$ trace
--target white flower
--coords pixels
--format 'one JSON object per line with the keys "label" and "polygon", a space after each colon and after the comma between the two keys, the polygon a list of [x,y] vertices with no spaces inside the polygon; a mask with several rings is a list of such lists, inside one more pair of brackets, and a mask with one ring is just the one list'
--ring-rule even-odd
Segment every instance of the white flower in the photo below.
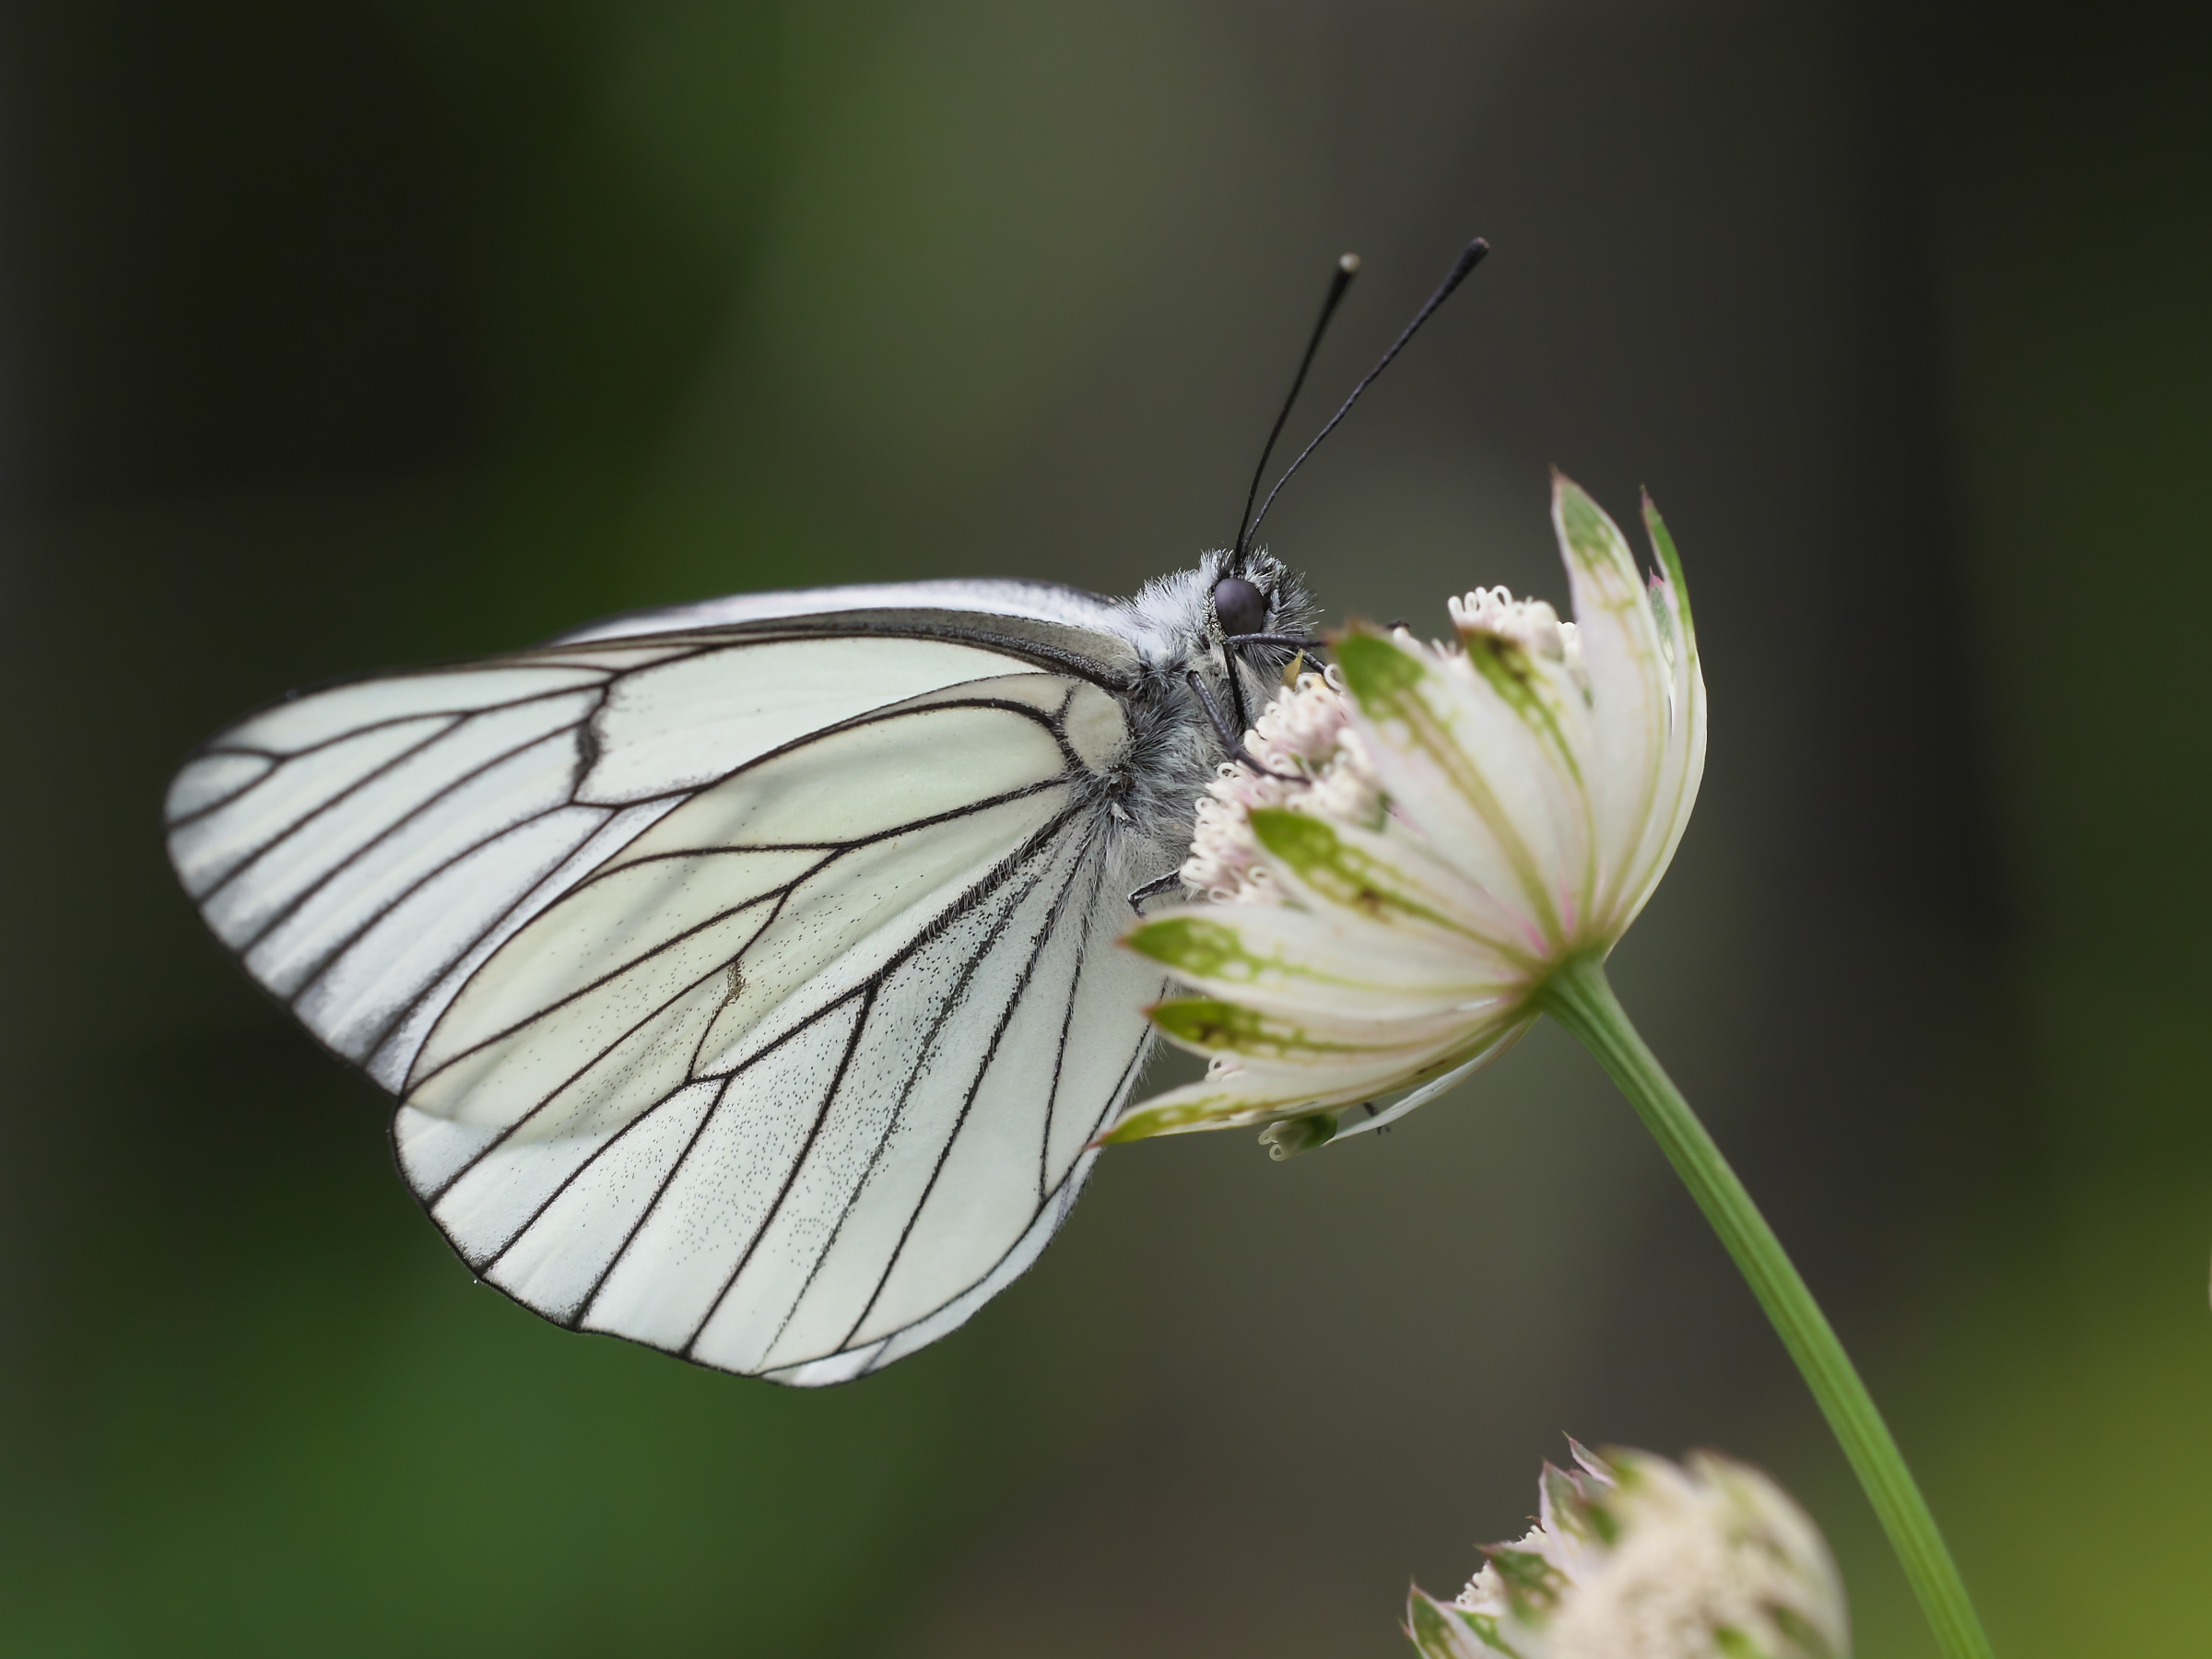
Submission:
{"label": "white flower", "polygon": [[1714,1453],[1692,1453],[1682,1466],[1642,1452],[1613,1451],[1602,1461],[1576,1445],[1577,1473],[1545,1465],[1538,1524],[1518,1542],[1485,1547],[1486,1563],[1454,1601],[1441,1602],[1415,1587],[1408,1603],[1407,1632],[1426,1659],[1845,1659],[1850,1650],[1847,1611],[1839,1575],[1817,1527],[1777,1485],[1759,1472]]}
{"label": "white flower", "polygon": [[[1365,1108],[1342,1132],[1375,1127],[1422,1102],[1509,1047],[1532,1023],[1547,980],[1563,962],[1609,952],[1666,870],[1694,805],[1706,751],[1706,700],[1684,579],[1665,529],[1647,502],[1645,514],[1662,568],[1646,582],[1618,528],[1582,489],[1556,477],[1553,508],[1576,620],[1494,588],[1449,602],[1457,640],[1426,647],[1406,633],[1355,629],[1335,642],[1336,665],[1270,704],[1246,747],[1273,777],[1225,768],[1203,802],[1186,880],[1213,901],[1168,910],[1135,927],[1124,943],[1162,963],[1201,994],[1161,1003],[1151,1015],[1171,1040],[1212,1058],[1206,1079],[1134,1106],[1105,1140],[1265,1123],[1277,1156],[1332,1138],[1344,1108]],[[1379,1096],[1413,1091],[1382,1110]]]}

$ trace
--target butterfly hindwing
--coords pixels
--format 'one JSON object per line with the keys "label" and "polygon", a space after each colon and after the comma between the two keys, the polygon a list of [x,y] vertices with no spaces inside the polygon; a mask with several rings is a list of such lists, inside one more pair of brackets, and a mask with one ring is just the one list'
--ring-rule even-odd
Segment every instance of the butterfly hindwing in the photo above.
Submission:
{"label": "butterfly hindwing", "polygon": [[443,1230],[479,1273],[549,1317],[788,1382],[838,1382],[947,1332],[1035,1257],[1088,1171],[1088,1141],[1132,1083],[1158,979],[1112,946],[1128,875],[1100,787],[1128,735],[1100,635],[1031,620],[1018,641],[926,621],[902,633],[876,615],[873,634],[787,624],[570,643],[489,663],[361,682],[298,698],[240,724],[188,763],[171,791],[171,855],[217,935],[316,1035],[402,1098],[395,1128],[403,1168]]}

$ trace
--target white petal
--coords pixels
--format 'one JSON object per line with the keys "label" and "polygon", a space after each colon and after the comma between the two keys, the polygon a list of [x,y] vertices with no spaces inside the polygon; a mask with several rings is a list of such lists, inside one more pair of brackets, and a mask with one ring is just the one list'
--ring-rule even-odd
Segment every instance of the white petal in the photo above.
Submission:
{"label": "white petal", "polygon": [[1632,897],[1626,889],[1641,875],[1647,835],[1658,801],[1668,742],[1674,676],[1640,570],[1619,530],[1584,491],[1555,474],[1553,517],[1573,593],[1575,617],[1592,700],[1592,751],[1585,763],[1596,820],[1602,878],[1597,905],[1607,935],[1617,935]]}
{"label": "white petal", "polygon": [[1407,819],[1393,819],[1381,833],[1333,819],[1325,822],[1300,815],[1261,816],[1253,826],[1262,862],[1277,890],[1307,910],[1373,941],[1372,949],[1428,948],[1456,955],[1472,952],[1481,964],[1475,971],[1486,981],[1510,970],[1528,978],[1547,953],[1545,935],[1524,911],[1501,900],[1469,877]]}
{"label": "white petal", "polygon": [[1127,935],[1132,947],[1170,968],[1180,982],[1275,1016],[1404,1019],[1459,1018],[1472,1000],[1517,995],[1526,979],[1513,965],[1462,941],[1416,939],[1353,912],[1313,913],[1274,906],[1211,905],[1165,912]]}
{"label": "white petal", "polygon": [[1647,500],[1645,517],[1665,573],[1654,582],[1652,602],[1669,624],[1673,644],[1671,702],[1673,718],[1652,813],[1641,844],[1630,862],[1617,906],[1616,932],[1632,921],[1665,871],[1684,832],[1700,787],[1706,752],[1708,707],[1696,637],[1684,580],[1665,525]]}
{"label": "white petal", "polygon": [[[1565,668],[1501,645],[1489,677],[1466,661],[1449,660],[1404,641],[1365,634],[1339,644],[1339,658],[1357,695],[1356,723],[1385,794],[1439,852],[1553,950],[1565,941],[1567,921],[1580,914],[1590,882],[1588,809],[1572,757],[1579,736],[1578,697]],[[1510,702],[1491,676],[1513,684],[1519,695]]]}
{"label": "white petal", "polygon": [[1456,1068],[1468,1056],[1463,1047],[1436,1052],[1400,1053],[1361,1063],[1296,1067],[1253,1065],[1172,1090],[1132,1108],[1102,1140],[1126,1140],[1254,1124],[1313,1111],[1351,1107]]}
{"label": "white petal", "polygon": [[1534,1020],[1527,1020],[1506,1028],[1486,1047],[1441,1077],[1417,1088],[1369,1117],[1354,1113],[1337,1131],[1335,1139],[1388,1126],[1447,1091],[1501,1055],[1524,1036]]}

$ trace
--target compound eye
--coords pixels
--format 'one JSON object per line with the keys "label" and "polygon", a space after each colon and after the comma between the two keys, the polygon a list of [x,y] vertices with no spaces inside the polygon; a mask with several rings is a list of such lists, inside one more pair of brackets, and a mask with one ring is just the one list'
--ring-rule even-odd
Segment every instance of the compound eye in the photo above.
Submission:
{"label": "compound eye", "polygon": [[1233,635],[1265,632],[1267,618],[1267,599],[1255,585],[1240,577],[1229,576],[1218,580],[1213,591],[1213,603],[1216,616],[1225,634]]}

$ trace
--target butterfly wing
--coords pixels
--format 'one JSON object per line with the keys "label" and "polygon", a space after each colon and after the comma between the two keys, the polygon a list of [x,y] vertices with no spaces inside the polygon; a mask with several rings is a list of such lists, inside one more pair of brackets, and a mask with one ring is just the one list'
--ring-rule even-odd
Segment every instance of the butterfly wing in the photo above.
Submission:
{"label": "butterfly wing", "polygon": [[170,795],[171,857],[212,929],[314,1033],[400,1097],[394,1129],[403,1171],[447,1236],[480,1275],[553,1320],[624,1335],[722,1368],[815,1383],[853,1377],[943,1335],[1027,1266],[1067,1212],[1093,1158],[1084,1147],[1135,1080],[1158,978],[1112,944],[1129,871],[1103,785],[1130,740],[1117,682],[1126,648],[1111,636],[1054,622],[880,609],[581,641],[463,666],[358,682],[286,701],[217,737],[180,772]]}
{"label": "butterfly wing", "polygon": [[560,642],[712,628],[805,617],[830,617],[864,611],[969,613],[1001,629],[1016,619],[1044,622],[1110,636],[1119,633],[1125,606],[1103,596],[1062,584],[1018,579],[949,579],[898,583],[877,583],[736,594],[602,618],[561,636]]}

